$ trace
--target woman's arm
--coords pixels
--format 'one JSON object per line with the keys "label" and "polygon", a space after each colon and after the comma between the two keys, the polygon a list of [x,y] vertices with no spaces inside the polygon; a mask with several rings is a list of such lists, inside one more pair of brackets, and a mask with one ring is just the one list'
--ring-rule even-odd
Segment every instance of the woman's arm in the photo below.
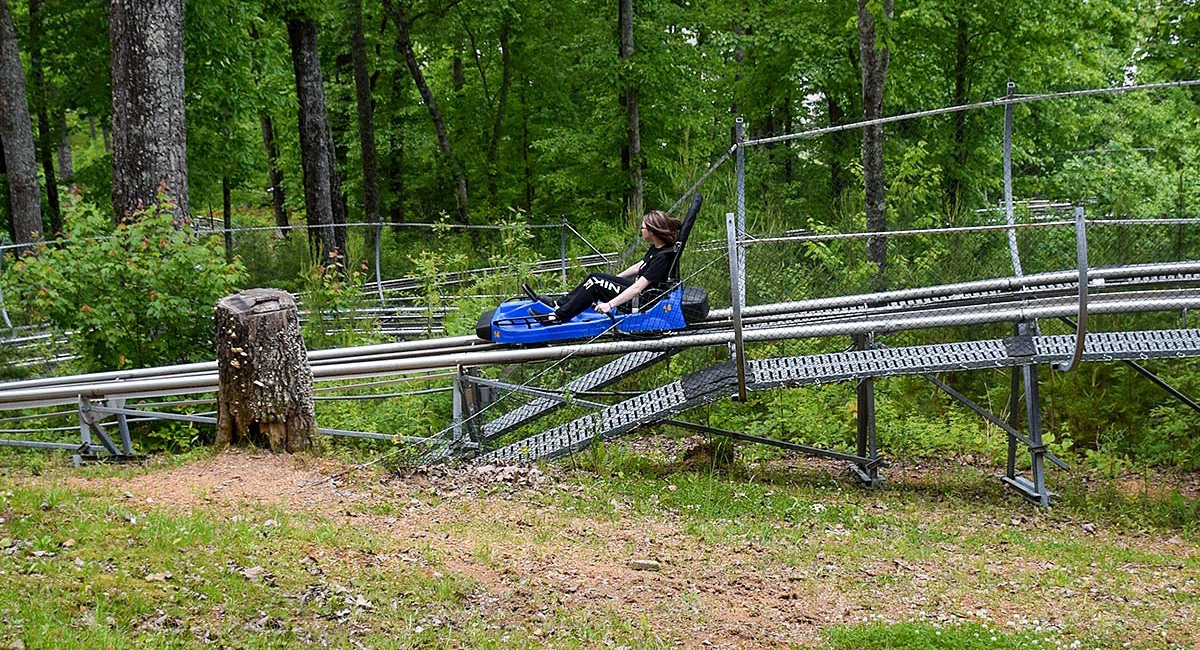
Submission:
{"label": "woman's arm", "polygon": [[617,274],[620,277],[632,277],[640,273],[643,264],[643,260],[639,260],[626,269]]}
{"label": "woman's arm", "polygon": [[634,283],[608,302],[600,302],[594,307],[597,312],[606,314],[629,301],[646,289],[650,285],[650,281],[643,277],[639,277]]}

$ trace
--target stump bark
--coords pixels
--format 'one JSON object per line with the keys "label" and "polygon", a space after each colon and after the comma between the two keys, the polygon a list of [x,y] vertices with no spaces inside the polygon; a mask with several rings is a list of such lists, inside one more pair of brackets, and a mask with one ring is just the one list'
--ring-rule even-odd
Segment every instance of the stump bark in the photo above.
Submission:
{"label": "stump bark", "polygon": [[215,324],[219,377],[216,443],[218,447],[246,443],[280,452],[294,452],[311,449],[316,431],[316,421],[313,402],[313,379],[301,333],[297,308],[293,297],[285,291],[274,289],[251,289],[220,299],[215,310]]}

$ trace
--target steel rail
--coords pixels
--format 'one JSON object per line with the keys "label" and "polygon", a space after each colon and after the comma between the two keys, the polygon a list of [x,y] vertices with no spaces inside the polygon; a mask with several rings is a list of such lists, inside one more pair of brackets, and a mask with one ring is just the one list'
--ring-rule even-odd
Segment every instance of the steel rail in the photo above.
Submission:
{"label": "steel rail", "polygon": [[[486,366],[619,354],[645,350],[665,350],[704,346],[727,345],[733,341],[733,331],[719,331],[705,334],[676,334],[648,340],[611,340],[602,342],[535,348],[488,350],[317,366],[313,368],[314,379],[324,381],[384,376],[438,368]],[[1052,298],[1021,305],[914,315],[904,313],[879,316],[865,315],[859,318],[830,323],[815,323],[747,329],[742,333],[744,342],[760,342],[799,338],[816,338],[860,334],[884,334],[911,330],[1066,317],[1078,313],[1075,301],[1069,298]],[[0,408],[30,408],[71,404],[81,399],[117,396],[136,397],[212,392],[217,388],[217,374],[213,372],[189,376],[130,380],[0,391]],[[1112,296],[1094,296],[1088,310],[1094,314],[1137,313],[1155,311],[1173,311],[1183,308],[1200,308],[1200,289],[1195,290],[1156,292],[1127,292]]]}
{"label": "steel rail", "polygon": [[[204,362],[147,368],[91,373],[70,376],[35,379],[0,383],[0,392],[45,386],[62,386],[67,384],[97,382],[112,382],[166,376],[184,376],[210,373],[217,370],[217,361]],[[310,364],[319,365],[323,362],[344,357],[365,357],[422,350],[439,349],[455,346],[478,347],[495,345],[483,341],[474,336],[458,336],[414,341],[308,351],[308,357]]]}
{"label": "steel rail", "polygon": [[[1063,285],[1078,277],[1078,270],[1046,273],[1016,278],[1003,278],[912,289],[745,307],[746,313],[757,317],[791,315],[801,318],[800,324],[790,323],[783,327],[813,327],[823,320],[825,325],[833,328],[849,319],[879,318],[879,305],[892,305],[912,317],[945,312],[947,308],[927,304],[921,313],[910,309],[937,297],[965,297],[973,294],[993,302],[975,305],[977,309],[997,307],[996,295],[982,293],[1000,291],[1016,292],[1036,287]],[[55,395],[66,393],[77,395],[125,394],[122,385],[140,390],[138,397],[173,395],[175,386],[190,393],[211,391],[215,385],[216,362],[84,375],[0,384],[0,404],[15,403],[28,404],[29,390],[41,387],[58,389]],[[332,380],[347,378],[339,374],[339,369],[359,363],[383,363],[386,368],[407,366],[393,364],[406,358],[417,360],[411,368],[442,368],[454,365],[429,365],[429,360],[457,354],[479,354],[499,347],[468,336],[313,351],[309,353],[315,376]],[[1200,262],[1184,262],[1090,270],[1090,282],[1102,284],[1108,280],[1143,279],[1150,281],[1167,281],[1192,272],[1200,272]],[[681,334],[667,337],[681,346],[703,334]],[[57,398],[37,403],[44,406],[71,404],[75,399]],[[708,322],[719,327],[725,310],[713,310]],[[528,360],[559,358],[563,356],[535,352]],[[959,314],[954,314],[949,325],[968,322]],[[602,349],[610,351],[617,342],[601,342]],[[505,359],[513,350],[505,348],[498,358]],[[829,313],[836,309],[855,309],[841,314]],[[94,385],[100,385],[110,393],[97,392]],[[755,331],[781,329],[768,326]]]}
{"label": "steel rail", "polygon": [[[851,306],[867,306],[911,300],[920,300],[939,297],[988,291],[1016,291],[1051,284],[1071,283],[1077,287],[1078,270],[1069,270],[1014,277],[999,278],[900,290],[748,306],[742,308],[743,316],[748,317],[783,314]],[[1089,282],[1113,279],[1126,279],[1143,277],[1153,279],[1165,276],[1193,273],[1200,274],[1200,261],[1089,269]],[[731,307],[711,310],[709,320],[728,320],[731,316]]]}

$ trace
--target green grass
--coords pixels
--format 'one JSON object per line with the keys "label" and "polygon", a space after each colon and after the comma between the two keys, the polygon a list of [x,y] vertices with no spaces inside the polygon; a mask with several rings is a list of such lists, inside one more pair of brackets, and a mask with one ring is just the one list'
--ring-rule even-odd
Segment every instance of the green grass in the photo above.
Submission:
{"label": "green grass", "polygon": [[1055,634],[1006,633],[991,627],[974,624],[963,624],[943,627],[926,623],[902,623],[893,625],[875,624],[841,628],[829,632],[830,647],[836,650],[886,650],[890,649],[965,650],[1027,650],[1035,647],[1054,648],[1058,639]]}
{"label": "green grass", "polygon": [[[987,468],[943,468],[896,474],[882,490],[864,490],[820,467],[791,466],[749,455],[722,470],[698,469],[609,446],[551,473],[555,481],[541,490],[491,483],[460,491],[438,483],[413,485],[359,473],[346,478],[374,497],[316,511],[271,498],[241,505],[176,507],[129,496],[120,482],[134,475],[166,476],[212,458],[207,452],[135,466],[0,468],[0,647],[51,648],[296,648],[313,646],[391,648],[486,648],[701,647],[704,639],[718,647],[875,648],[998,648],[1193,647],[1200,637],[1185,619],[1200,603],[1200,539],[1191,513],[1196,499],[1168,490],[1128,492],[1090,477],[1054,476],[1064,495],[1052,510],[1040,510],[1007,493]],[[632,572],[628,562],[643,557],[662,558],[660,571]],[[778,620],[798,616],[808,635],[790,636]]]}

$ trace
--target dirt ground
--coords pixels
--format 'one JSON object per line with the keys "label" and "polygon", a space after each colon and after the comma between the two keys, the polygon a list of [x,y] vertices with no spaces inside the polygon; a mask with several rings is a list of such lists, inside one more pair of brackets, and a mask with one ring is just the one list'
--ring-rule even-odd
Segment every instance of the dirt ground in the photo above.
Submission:
{"label": "dirt ground", "polygon": [[[799,567],[768,560],[769,553],[752,542],[716,547],[701,542],[667,512],[649,523],[642,517],[616,517],[610,521],[562,516],[568,523],[546,541],[533,542],[521,534],[489,536],[486,542],[446,530],[544,530],[548,516],[529,491],[574,488],[530,467],[498,467],[452,470],[437,468],[401,476],[374,469],[355,469],[328,459],[231,450],[198,462],[122,479],[70,479],[91,487],[115,488],[127,500],[152,507],[233,512],[250,504],[271,505],[292,512],[313,512],[329,518],[338,526],[365,528],[393,539],[400,549],[433,548],[441,559],[443,569],[465,576],[478,586],[474,596],[482,609],[514,623],[542,620],[555,605],[587,613],[622,612],[682,647],[779,647],[820,643],[822,628],[873,621],[977,622],[1016,632],[1014,625],[1055,627],[1076,603],[1105,609],[1103,588],[1073,602],[1071,593],[1017,594],[997,599],[989,581],[1000,575],[1042,571],[1047,568],[1023,566],[1024,559],[1001,552],[987,564],[993,575],[979,577],[979,583],[924,596],[925,587],[956,578],[955,558],[973,562],[951,544],[928,562],[883,561],[848,568],[832,560]],[[1180,539],[1127,538],[1120,543],[1173,546],[1181,559],[1194,557],[1196,548]],[[1134,568],[1129,578],[1146,585],[1146,598],[1161,580],[1152,567]],[[979,525],[1008,525],[1012,512],[982,514]],[[398,514],[374,515],[368,506],[385,502],[401,505]],[[417,552],[381,559],[401,566]],[[1168,630],[1140,630],[1137,637],[1167,636]],[[1074,612],[1069,623],[1075,627],[1088,610]],[[1183,486],[1195,496],[1200,489],[1194,483]],[[352,558],[315,558],[322,561],[356,561]],[[417,499],[432,492],[439,499]],[[897,588],[874,588],[877,583]]]}

